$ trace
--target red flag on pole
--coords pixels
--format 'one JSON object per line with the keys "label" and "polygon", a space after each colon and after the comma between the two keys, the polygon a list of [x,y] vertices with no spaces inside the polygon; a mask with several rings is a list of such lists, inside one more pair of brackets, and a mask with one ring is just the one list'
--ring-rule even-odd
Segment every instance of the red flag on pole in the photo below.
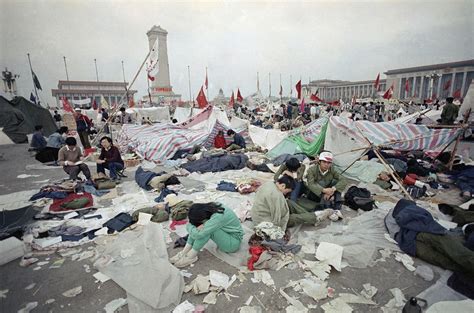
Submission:
{"label": "red flag on pole", "polygon": [[410,89],[409,81],[410,80],[406,79],[405,88],[405,90],[408,94]]}
{"label": "red flag on pole", "polygon": [[208,104],[205,94],[203,90],[203,86],[202,86],[198,95],[196,99],[199,106],[199,108],[205,108]]}
{"label": "red flag on pole", "polygon": [[63,110],[66,112],[74,113],[73,109],[69,103],[67,97],[63,97],[62,102],[63,106]]}
{"label": "red flag on pole", "polygon": [[379,72],[374,83],[374,88],[377,89],[379,88],[380,78],[380,74]]}
{"label": "red flag on pole", "polygon": [[449,79],[444,85],[443,90],[448,90],[451,86],[451,79]]}
{"label": "red flag on pole", "polygon": [[150,81],[154,81],[156,79],[152,76],[149,75],[151,74],[147,74],[147,76]]}
{"label": "red flag on pole", "polygon": [[305,102],[303,97],[300,104],[300,112],[303,113],[304,113],[305,109]]}
{"label": "red flag on pole", "polygon": [[301,80],[299,80],[296,85],[296,87],[295,85],[297,91],[298,99],[301,99]]}
{"label": "red flag on pole", "polygon": [[241,94],[239,89],[238,88],[236,99],[238,102],[242,102],[243,100],[243,98]]}
{"label": "red flag on pole", "polygon": [[322,102],[322,101],[317,95],[317,93],[313,94],[312,93],[310,99],[313,101],[318,102]]}
{"label": "red flag on pole", "polygon": [[393,94],[393,89],[394,87],[392,83],[392,86],[384,93],[383,98],[388,100],[391,99],[391,98]]}
{"label": "red flag on pole", "polygon": [[96,100],[94,98],[93,102],[92,107],[95,111],[96,109],[97,111],[98,107]]}
{"label": "red flag on pole", "polygon": [[233,90],[232,93],[229,103],[229,107],[233,108],[235,103],[234,94]]}

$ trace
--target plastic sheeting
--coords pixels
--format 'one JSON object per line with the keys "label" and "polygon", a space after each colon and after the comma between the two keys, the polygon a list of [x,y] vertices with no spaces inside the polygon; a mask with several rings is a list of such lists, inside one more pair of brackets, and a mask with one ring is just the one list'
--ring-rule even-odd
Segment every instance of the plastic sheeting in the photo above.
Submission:
{"label": "plastic sheeting", "polygon": [[264,129],[256,126],[250,125],[249,128],[249,135],[255,145],[259,146],[265,149],[272,149],[288,136],[288,132],[283,132],[279,130],[268,129]]}
{"label": "plastic sheeting", "polygon": [[128,110],[132,111],[135,116],[135,120],[137,121],[141,121],[144,116],[145,120],[149,118],[152,122],[170,122],[170,116],[169,107],[152,107],[148,108],[132,108],[128,109]]}
{"label": "plastic sheeting", "polygon": [[384,223],[384,219],[389,210],[380,208],[362,214],[350,220],[346,226],[339,223],[334,223],[323,229],[316,231],[307,231],[306,234],[313,238],[319,243],[324,242],[334,243],[343,247],[343,259],[347,261],[350,266],[357,268],[365,268],[372,265],[375,253],[378,249],[388,249],[396,251],[400,251],[399,246],[385,239],[386,229]]}
{"label": "plastic sheeting", "polygon": [[[349,178],[367,183],[374,183],[377,179],[380,173],[387,170],[383,164],[373,161],[357,161],[345,171],[343,175]],[[339,170],[344,171],[347,167],[338,167]]]}
{"label": "plastic sheeting", "polygon": [[[127,292],[130,312],[154,312],[158,309],[170,311],[171,307],[179,304],[184,287],[184,280],[179,270],[169,263],[166,245],[161,224],[151,223],[144,227],[120,233],[116,240],[108,244],[103,255],[96,263],[98,269],[113,280]],[[101,261],[110,256],[114,260],[105,266]],[[123,253],[126,249],[127,253]]]}
{"label": "plastic sheeting", "polygon": [[[424,299],[428,302],[429,306],[431,306],[436,303],[442,301],[457,301],[467,299],[465,296],[457,292],[448,286],[447,282],[452,273],[451,271],[445,270],[441,275],[437,282],[416,296],[419,298]],[[453,311],[456,312],[464,312],[462,311]],[[444,311],[447,312],[452,312],[450,311]]]}
{"label": "plastic sheeting", "polygon": [[184,122],[190,118],[191,116],[191,108],[181,107],[176,107],[173,117],[175,119],[180,123]]}

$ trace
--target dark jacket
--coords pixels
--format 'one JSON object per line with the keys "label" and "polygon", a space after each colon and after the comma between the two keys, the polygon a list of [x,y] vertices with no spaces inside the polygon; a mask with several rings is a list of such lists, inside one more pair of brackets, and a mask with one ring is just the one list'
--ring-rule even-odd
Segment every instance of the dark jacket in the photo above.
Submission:
{"label": "dark jacket", "polygon": [[102,147],[101,152],[99,158],[100,160],[104,160],[107,162],[104,164],[115,163],[119,163],[123,165],[124,163],[121,157],[120,152],[117,147],[112,145],[108,151],[103,148]]}
{"label": "dark jacket", "polygon": [[148,184],[152,178],[156,177],[154,176],[159,176],[159,174],[154,172],[148,171],[143,170],[141,166],[136,170],[135,176],[135,180],[138,185],[142,188],[147,189],[145,190],[150,190],[151,188]]}
{"label": "dark jacket", "polygon": [[392,214],[396,222],[400,228],[399,232],[395,234],[395,239],[399,245],[402,251],[412,256],[416,256],[416,238],[419,232],[443,235],[446,234],[446,229],[434,220],[431,214],[423,208],[418,206],[415,202],[404,199],[399,200],[394,209]]}
{"label": "dark jacket", "polygon": [[246,145],[245,140],[240,134],[236,133],[235,132],[233,144],[239,145],[242,148],[246,148]]}

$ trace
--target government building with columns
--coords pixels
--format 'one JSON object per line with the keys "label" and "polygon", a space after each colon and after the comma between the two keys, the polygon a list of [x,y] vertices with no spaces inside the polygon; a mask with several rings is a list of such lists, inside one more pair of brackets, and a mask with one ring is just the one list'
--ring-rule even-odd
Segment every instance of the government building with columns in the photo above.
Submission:
{"label": "government building with columns", "polygon": [[[318,91],[318,97],[327,102],[343,99],[344,103],[350,101],[354,96],[357,98],[369,98],[377,95],[380,96],[391,86],[394,88],[393,99],[421,102],[426,99],[443,99],[449,96],[457,98],[464,98],[466,94],[470,84],[474,77],[474,59],[469,60],[414,67],[389,70],[385,72],[386,79],[380,79],[380,90],[376,91],[373,85],[375,80],[355,81],[330,80],[326,79],[312,81],[308,84],[302,86],[302,92],[305,99],[309,101],[311,95]],[[406,83],[408,79],[408,87]]]}

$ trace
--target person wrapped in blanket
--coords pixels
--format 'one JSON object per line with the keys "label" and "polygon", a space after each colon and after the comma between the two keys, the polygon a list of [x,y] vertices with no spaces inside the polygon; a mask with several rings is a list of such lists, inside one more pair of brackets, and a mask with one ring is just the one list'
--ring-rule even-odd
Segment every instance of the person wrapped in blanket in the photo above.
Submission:
{"label": "person wrapped in blanket", "polygon": [[206,244],[210,240],[214,241],[219,250],[228,253],[236,252],[239,248],[244,234],[240,221],[232,209],[222,207],[219,203],[211,202],[209,203],[198,203],[194,204],[189,208],[187,229],[189,236],[186,244],[183,250],[170,259],[170,262],[179,268],[188,266],[198,260],[198,253]]}

